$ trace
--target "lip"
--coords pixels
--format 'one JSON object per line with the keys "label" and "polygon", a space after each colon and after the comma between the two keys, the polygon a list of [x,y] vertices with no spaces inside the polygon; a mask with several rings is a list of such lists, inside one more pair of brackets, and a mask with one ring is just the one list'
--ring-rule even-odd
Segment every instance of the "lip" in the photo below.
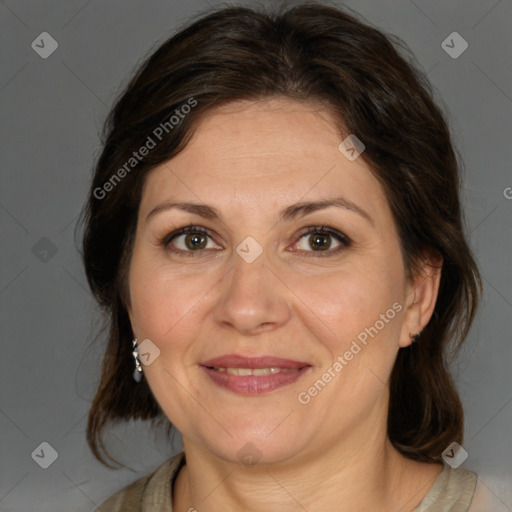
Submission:
{"label": "lip", "polygon": [[[247,395],[259,395],[264,394],[294,383],[313,367],[307,363],[272,356],[250,357],[245,357],[233,354],[222,356],[205,361],[200,364],[201,368],[215,385],[238,394]],[[267,368],[271,367],[285,369],[293,369],[298,370],[293,372],[284,372],[266,375],[257,376],[253,375],[244,376],[240,375],[232,375],[226,372],[219,372],[212,367],[237,368],[244,368],[248,369]]]}
{"label": "lip", "polygon": [[303,367],[310,366],[308,363],[266,355],[258,357],[246,357],[233,354],[227,354],[200,363],[201,366],[208,367],[224,367],[253,369],[262,368],[267,368],[271,367],[287,369],[298,369]]}

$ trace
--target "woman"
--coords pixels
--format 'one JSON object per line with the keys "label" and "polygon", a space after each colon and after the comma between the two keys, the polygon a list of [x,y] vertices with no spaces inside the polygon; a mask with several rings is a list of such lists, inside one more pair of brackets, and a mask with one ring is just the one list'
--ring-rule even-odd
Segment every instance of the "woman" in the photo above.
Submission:
{"label": "woman", "polygon": [[99,386],[90,411],[87,435],[93,454],[106,465],[101,434],[108,423],[134,418],[167,421],[182,433],[184,451],[105,501],[97,511],[230,511],[291,510],[467,511],[475,494],[476,474],[462,467],[463,407],[445,363],[447,350],[463,343],[473,319],[481,290],[479,274],[464,233],[459,197],[458,163],[445,119],[433,100],[429,84],[399,53],[399,43],[343,11],[328,6],[306,4],[269,13],[243,8],[224,8],[199,19],[160,46],[139,69],[107,119],[103,151],[97,163],[86,211],[83,258],[90,287],[109,317],[110,330]]}

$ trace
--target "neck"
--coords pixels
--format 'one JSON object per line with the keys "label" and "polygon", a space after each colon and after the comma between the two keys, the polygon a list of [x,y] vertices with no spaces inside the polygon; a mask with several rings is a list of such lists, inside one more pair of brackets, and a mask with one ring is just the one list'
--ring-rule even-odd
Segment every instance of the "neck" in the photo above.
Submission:
{"label": "neck", "polygon": [[173,509],[179,511],[195,510],[202,512],[224,511],[231,512],[242,510],[249,512],[278,509],[284,512],[295,512],[301,509],[311,512],[330,510],[341,512],[370,510],[407,512],[413,510],[423,498],[442,469],[441,465],[417,463],[402,456],[391,444],[386,435],[369,429],[366,438],[358,436],[359,442],[347,438],[333,446],[311,452],[297,454],[283,463],[246,466],[217,457],[203,447],[184,438],[184,445],[187,462],[176,479],[173,495]]}

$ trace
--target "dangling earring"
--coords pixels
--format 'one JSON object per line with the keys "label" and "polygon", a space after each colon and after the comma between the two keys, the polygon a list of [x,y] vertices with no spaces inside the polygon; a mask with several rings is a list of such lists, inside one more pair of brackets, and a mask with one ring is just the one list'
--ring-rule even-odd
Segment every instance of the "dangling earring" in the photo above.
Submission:
{"label": "dangling earring", "polygon": [[137,339],[134,339],[132,342],[134,350],[132,352],[135,362],[135,369],[133,373],[133,377],[136,382],[138,383],[141,381],[142,377],[142,368],[140,364],[140,356],[139,351],[137,345]]}

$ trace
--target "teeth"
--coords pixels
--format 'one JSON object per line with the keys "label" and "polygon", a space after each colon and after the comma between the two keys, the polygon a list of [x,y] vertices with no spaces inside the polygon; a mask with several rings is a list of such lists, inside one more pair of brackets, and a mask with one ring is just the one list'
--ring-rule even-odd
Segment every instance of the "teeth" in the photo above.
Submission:
{"label": "teeth", "polygon": [[215,370],[221,372],[226,372],[232,375],[245,376],[253,375],[256,376],[261,376],[283,372],[286,373],[297,372],[298,368],[293,369],[275,368],[274,367],[268,368],[255,369],[241,368],[234,368],[214,367]]}

